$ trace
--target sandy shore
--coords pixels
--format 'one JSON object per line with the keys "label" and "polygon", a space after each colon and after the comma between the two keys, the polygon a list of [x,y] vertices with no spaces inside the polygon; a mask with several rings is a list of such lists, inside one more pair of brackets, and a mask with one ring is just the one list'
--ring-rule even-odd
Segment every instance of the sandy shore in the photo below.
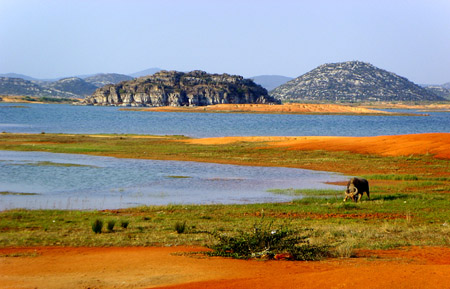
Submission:
{"label": "sandy shore", "polygon": [[357,106],[330,104],[310,104],[293,103],[289,104],[278,105],[258,104],[222,104],[197,107],[173,107],[167,106],[161,107],[139,108],[123,108],[122,110],[158,111],[167,112],[210,112],[233,113],[263,113],[286,114],[354,114],[377,115],[386,115],[395,114],[395,113],[383,111]]}
{"label": "sandy shore", "polygon": [[365,107],[371,109],[411,109],[421,111],[439,111],[450,112],[450,104],[448,103],[423,104],[419,104],[397,103],[372,103],[374,104],[366,105],[362,105],[362,107]]}
{"label": "sandy shore", "polygon": [[229,137],[207,138],[185,140],[186,142],[196,144],[211,144],[215,145],[226,144],[237,142],[266,142],[267,146],[282,147],[292,150],[316,150],[339,151],[345,151],[363,154],[372,154],[388,156],[432,155],[437,158],[450,159],[450,133],[427,133],[425,134],[417,134],[365,137],[345,137],[323,136],[289,137]]}
{"label": "sandy shore", "polygon": [[359,258],[330,260],[311,262],[241,260],[186,255],[185,253],[206,249],[189,247],[151,248],[45,248],[0,249],[0,283],[2,289],[21,288],[44,288],[48,289],[65,288],[189,288],[450,288],[450,249],[430,247],[420,248],[415,247],[402,250],[372,251],[358,251]]}

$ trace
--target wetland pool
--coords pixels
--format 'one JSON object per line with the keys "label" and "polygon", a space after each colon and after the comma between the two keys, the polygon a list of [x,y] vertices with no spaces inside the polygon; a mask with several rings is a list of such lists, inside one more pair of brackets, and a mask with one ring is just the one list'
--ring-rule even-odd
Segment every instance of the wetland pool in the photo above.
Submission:
{"label": "wetland pool", "polygon": [[347,177],[341,174],[290,168],[243,166],[193,162],[132,159],[122,159],[107,157],[39,152],[0,151],[0,210],[19,208],[34,209],[60,209],[71,210],[114,209],[147,205],[190,204],[238,204],[280,202],[286,202],[299,197],[270,193],[269,189],[335,189],[340,191],[343,187],[325,184],[325,182],[345,181]]}

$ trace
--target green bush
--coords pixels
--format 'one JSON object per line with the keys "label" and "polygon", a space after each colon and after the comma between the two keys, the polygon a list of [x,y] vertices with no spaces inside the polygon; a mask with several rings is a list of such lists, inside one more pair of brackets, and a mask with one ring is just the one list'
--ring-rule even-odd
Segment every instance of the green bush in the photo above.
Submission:
{"label": "green bush", "polygon": [[109,220],[107,224],[107,229],[110,233],[111,232],[115,229],[114,228],[116,221],[114,220]]}
{"label": "green bush", "polygon": [[184,223],[180,222],[177,222],[175,225],[175,229],[178,234],[181,234],[185,232],[186,228],[186,221],[182,222]]}
{"label": "green bush", "polygon": [[127,220],[122,220],[120,224],[121,227],[125,229],[127,229],[128,225],[129,225],[129,221]]}
{"label": "green bush", "polygon": [[94,233],[99,234],[102,232],[103,224],[102,220],[96,219],[92,225],[92,229]]}
{"label": "green bush", "polygon": [[[224,234],[210,233],[218,239],[218,244],[211,246],[214,251],[207,254],[214,256],[231,257],[240,259],[259,258],[264,258],[271,259],[276,258],[278,254],[283,254],[289,256],[289,259],[298,260],[319,260],[329,255],[328,251],[328,247],[311,245],[308,240],[309,235],[305,234],[301,234],[299,230],[293,230],[286,227],[281,227],[276,230],[272,230],[272,222],[268,225],[261,224],[258,226],[255,225],[251,233],[241,231],[235,236],[231,236]],[[304,229],[303,232],[309,231]]]}

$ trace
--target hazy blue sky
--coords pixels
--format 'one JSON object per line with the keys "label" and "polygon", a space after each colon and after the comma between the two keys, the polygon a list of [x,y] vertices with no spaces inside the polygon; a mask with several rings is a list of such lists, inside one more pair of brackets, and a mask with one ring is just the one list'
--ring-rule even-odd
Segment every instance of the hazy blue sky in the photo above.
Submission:
{"label": "hazy blue sky", "polygon": [[0,0],[0,73],[16,72],[39,78],[49,78],[101,72],[131,73],[151,67],[185,71],[200,69],[208,72],[238,74],[248,77],[265,74],[275,74],[296,77],[324,63],[358,60],[369,62],[379,67],[406,77],[417,83],[432,83],[441,84],[450,81],[450,0],[323,0],[299,1],[275,0],[271,1],[257,0],[164,0],[158,1],[120,0]]}

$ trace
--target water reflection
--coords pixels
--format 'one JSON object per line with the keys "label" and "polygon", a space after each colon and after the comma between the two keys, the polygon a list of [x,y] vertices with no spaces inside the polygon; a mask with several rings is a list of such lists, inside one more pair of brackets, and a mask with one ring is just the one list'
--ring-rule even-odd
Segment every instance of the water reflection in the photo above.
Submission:
{"label": "water reflection", "polygon": [[4,192],[0,197],[0,210],[16,208],[41,209],[108,209],[130,207],[142,205],[189,204],[234,204],[290,201],[293,197],[269,193],[267,189],[308,188],[322,189],[339,187],[324,184],[324,182],[344,180],[346,177],[336,174],[299,169],[226,165],[190,162],[123,159],[82,155],[58,154],[39,152],[24,152],[0,151],[0,192]]}

